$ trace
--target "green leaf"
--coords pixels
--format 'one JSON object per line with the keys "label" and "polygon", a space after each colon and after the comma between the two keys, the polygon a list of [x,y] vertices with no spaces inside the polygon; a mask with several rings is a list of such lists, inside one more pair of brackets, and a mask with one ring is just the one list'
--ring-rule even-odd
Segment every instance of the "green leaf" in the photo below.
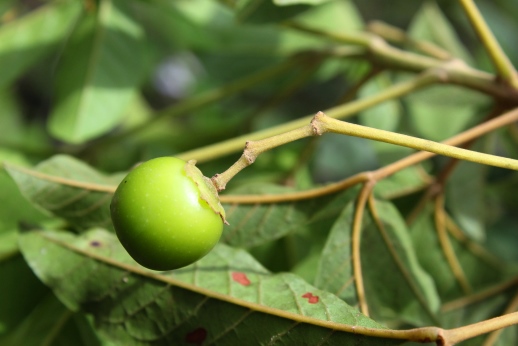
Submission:
{"label": "green leaf", "polygon": [[17,242],[18,238],[17,237],[18,235],[16,230],[12,230],[8,231],[2,231],[0,234],[0,263],[6,259],[10,258],[14,255],[18,254],[18,246]]}
{"label": "green leaf", "polygon": [[[44,220],[48,217],[33,206],[23,197],[15,183],[4,169],[0,167],[0,191],[3,191],[0,194],[0,236],[4,231],[9,233],[13,230],[17,228],[20,222],[25,222],[36,223]],[[17,161],[22,164],[26,164],[23,157],[15,155],[12,155],[8,158],[13,161]],[[0,161],[8,156],[0,149]]]}
{"label": "green leaf", "polygon": [[0,75],[0,87],[6,86],[23,73],[33,64],[45,56],[56,52],[57,45],[65,39],[71,27],[75,22],[81,10],[81,4],[77,1],[55,1],[50,2],[36,10],[20,18],[0,27],[0,66],[2,66],[2,72]]}
{"label": "green leaf", "polygon": [[[357,189],[353,188],[339,193],[316,198],[292,202],[256,204],[224,204],[228,221],[231,225],[226,226],[221,240],[234,246],[247,247],[253,247],[282,237],[288,234],[296,232],[300,233],[317,228],[324,232],[328,229],[334,220],[339,214],[344,204],[354,199],[357,193]],[[250,194],[287,193],[291,190],[265,185],[249,186],[245,189],[239,190],[239,194],[246,193]]]}
{"label": "green leaf", "polygon": [[[416,93],[407,98],[408,106],[412,122],[419,136],[436,141],[440,141],[450,137],[464,129],[469,124],[475,122],[474,113],[483,106],[489,104],[490,99],[480,93],[467,89],[454,86],[435,86]],[[456,34],[452,26],[434,1],[427,1],[414,19],[409,30],[410,35],[417,39],[434,43],[443,48],[454,56],[461,59],[468,64],[471,64],[472,58]]]}
{"label": "green leaf", "polygon": [[[31,312],[34,307],[49,291],[34,274],[22,257],[18,252],[18,255],[5,258],[0,261],[0,278],[2,278],[2,283],[0,287],[0,324],[0,335],[2,336],[11,331]],[[5,233],[0,239],[2,243],[7,240]],[[2,341],[0,339],[0,344],[5,345]],[[13,242],[10,238],[8,242]],[[9,236],[11,238],[15,236]]]}
{"label": "green leaf", "polygon": [[109,209],[112,193],[121,178],[120,176],[107,177],[81,162],[68,156],[59,155],[41,163],[33,170],[10,164],[5,164],[5,168],[17,184],[23,195],[35,205],[65,219],[78,229],[85,229],[92,226],[98,226],[111,227],[111,221]]}
{"label": "green leaf", "polygon": [[[220,6],[214,1],[193,0],[186,4],[185,3],[156,1],[148,2],[136,2],[132,4],[138,9],[139,19],[152,34],[157,41],[163,41],[164,49],[169,52],[173,49],[199,49],[203,50],[212,49],[212,50],[219,49],[219,43],[224,43],[214,40],[215,34],[213,28],[207,29],[211,22],[209,21],[201,25],[196,21],[197,17],[193,18],[192,17],[208,12],[207,17],[217,16],[220,20],[227,15],[226,11],[218,11]],[[196,12],[190,12],[183,7],[190,8],[190,6],[197,8]]]}
{"label": "green leaf", "polygon": [[413,19],[409,29],[409,33],[413,38],[431,42],[443,48],[455,57],[459,58],[468,64],[472,64],[473,59],[457,35],[453,27],[441,10],[435,1],[425,1],[422,7]]}
{"label": "green leaf", "polygon": [[364,25],[363,18],[352,0],[346,0],[344,1],[319,1],[323,4],[319,6],[315,6],[307,11],[297,16],[294,20],[298,23],[306,25],[309,27],[326,31],[337,33],[345,33],[358,32],[363,29]]}
{"label": "green leaf", "polygon": [[489,98],[486,96],[474,91],[450,85],[443,85],[439,86],[433,86],[406,97],[405,102],[408,106],[408,111],[411,117],[411,123],[416,130],[418,135],[426,139],[437,141],[441,141],[449,138],[467,128],[468,125],[477,121],[476,115],[477,111],[489,103]]}
{"label": "green leaf", "polygon": [[[424,269],[432,276],[440,296],[443,301],[449,301],[463,296],[466,294],[461,287],[460,281],[455,276],[450,265],[446,259],[444,251],[439,240],[433,216],[433,212],[432,208],[426,208],[420,215],[413,224],[410,229],[412,240],[419,262]],[[506,271],[510,268],[506,268],[504,263],[495,263],[494,259],[489,260],[489,258],[473,251],[470,247],[450,235],[448,236],[459,264],[463,271],[465,277],[473,292],[476,292],[497,284],[506,278]]]}
{"label": "green leaf", "polygon": [[[250,56],[257,56],[261,58],[285,56],[304,50],[315,50],[321,47],[327,47],[336,43],[327,39],[288,28],[268,23],[260,25],[236,22],[231,11],[214,1],[200,0],[192,0],[188,2],[177,2],[165,5],[155,4],[167,17],[178,18],[174,23],[166,24],[157,29],[162,33],[161,37],[172,45],[186,45],[215,53],[216,57],[225,56],[225,70],[230,69],[237,63],[243,64],[243,55],[249,60]],[[314,6],[292,18],[294,20],[317,28],[343,32],[357,31],[363,27],[361,17],[353,4],[349,1],[332,1],[320,6]],[[168,32],[172,30],[176,33],[187,32],[181,39],[177,40],[176,35]],[[229,62],[228,57],[237,54],[241,55],[236,62]],[[280,8],[273,5],[273,12],[269,13],[269,17],[278,12]],[[265,21],[273,18],[264,18]]]}
{"label": "green leaf", "polygon": [[290,6],[276,6],[272,0],[246,0],[241,2],[240,2],[236,12],[237,21],[257,24],[277,22],[289,19],[306,10],[311,7],[306,5],[296,4],[290,4]]}
{"label": "green leaf", "polygon": [[[293,274],[270,274],[245,252],[220,245],[199,262],[180,270],[158,273],[141,268],[129,257],[113,234],[96,228],[78,237],[66,232],[36,231],[28,232],[20,236],[21,247],[25,257],[37,275],[54,290],[55,294],[70,308],[76,310],[80,308],[94,316],[96,325],[104,337],[125,345],[164,345],[178,342],[193,343],[241,344],[247,345],[268,343],[273,339],[279,342],[295,344],[315,344],[325,338],[328,345],[350,344],[362,342],[371,345],[390,345],[402,343],[398,340],[376,339],[339,331],[336,325],[331,329],[316,326],[313,322],[330,321],[359,327],[382,328],[379,324],[362,315],[332,294],[316,289]],[[306,322],[296,322],[290,318],[305,315]]]}
{"label": "green leaf", "polygon": [[51,133],[59,139],[73,143],[81,143],[100,135],[113,128],[121,118],[125,109],[131,101],[137,87],[141,81],[146,67],[145,42],[142,29],[127,13],[124,0],[102,0],[97,13],[87,13],[80,22],[63,53],[63,57],[58,68],[56,89],[57,103],[51,114],[48,125]]}
{"label": "green leaf", "polygon": [[[361,264],[367,302],[373,317],[377,320],[403,321],[412,325],[420,325],[434,323],[434,315],[439,307],[439,299],[432,280],[420,266],[411,243],[410,236],[403,220],[393,205],[387,202],[376,201],[375,205],[379,218],[383,225],[383,229],[378,228],[372,216],[365,216],[361,228]],[[355,202],[349,202],[333,227],[323,252],[315,285],[337,295],[353,306],[359,304],[356,290],[351,246],[352,230],[355,208]]]}
{"label": "green leaf", "polygon": [[417,165],[418,166],[412,166],[399,171],[384,179],[376,183],[375,190],[376,194],[384,199],[392,199],[413,193],[427,187],[433,180],[421,166]]}
{"label": "green leaf", "polygon": [[101,345],[85,317],[73,313],[68,309],[52,294],[48,294],[47,296],[40,300],[27,317],[18,325],[16,329],[3,338],[0,338],[0,342],[5,345],[19,345],[30,346],[53,345],[68,345],[72,344],[77,345],[94,346]]}
{"label": "green leaf", "polygon": [[477,241],[482,241],[485,239],[486,205],[486,188],[486,178],[487,166],[482,165],[461,160],[447,183],[446,194],[447,197],[446,204],[452,215],[467,236]]}
{"label": "green leaf", "polygon": [[317,145],[318,155],[315,156],[312,163],[314,176],[321,181],[337,181],[349,176],[362,172],[369,171],[378,168],[379,164],[373,143],[375,142],[367,139],[331,133],[319,138]]}
{"label": "green leaf", "polygon": [[[388,131],[396,131],[401,117],[402,107],[399,100],[388,100],[378,105],[371,107],[360,113],[359,120],[360,124],[371,127]],[[372,96],[392,86],[392,82],[387,75],[383,74],[378,76],[367,83],[360,91],[359,96],[362,98]]]}
{"label": "green leaf", "polygon": [[288,6],[298,4],[300,4],[317,5],[332,1],[334,0],[273,0],[273,3],[278,6]]}

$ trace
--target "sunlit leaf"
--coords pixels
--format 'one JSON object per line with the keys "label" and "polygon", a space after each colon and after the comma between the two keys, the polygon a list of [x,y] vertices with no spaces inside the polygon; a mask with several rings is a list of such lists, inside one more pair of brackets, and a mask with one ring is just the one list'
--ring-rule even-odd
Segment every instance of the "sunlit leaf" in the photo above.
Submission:
{"label": "sunlit leaf", "polygon": [[124,1],[114,0],[103,0],[97,12],[85,14],[78,25],[63,53],[63,57],[58,67],[56,92],[57,102],[48,124],[52,134],[62,140],[75,143],[80,143],[97,136],[113,128],[121,118],[143,76],[146,65],[145,52],[145,43],[142,29],[127,13]]}

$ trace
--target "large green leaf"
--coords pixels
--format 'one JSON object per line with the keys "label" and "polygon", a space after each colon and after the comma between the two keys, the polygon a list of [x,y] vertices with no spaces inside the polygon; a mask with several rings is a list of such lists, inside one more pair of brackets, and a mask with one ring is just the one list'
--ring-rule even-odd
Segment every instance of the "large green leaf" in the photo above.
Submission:
{"label": "large green leaf", "polygon": [[[397,340],[370,338],[337,330],[314,325],[320,321],[330,321],[351,326],[377,328],[383,328],[333,295],[311,286],[293,274],[271,274],[245,252],[220,245],[199,262],[180,270],[159,273],[142,269],[129,257],[113,234],[100,229],[95,229],[76,237],[70,233],[51,231],[33,231],[20,235],[21,248],[29,264],[35,272],[69,308],[76,310],[81,309],[93,315],[97,326],[105,337],[125,345],[155,345],[200,343],[231,344],[265,344],[274,340],[279,343],[302,344],[315,344],[325,339],[328,345],[367,343],[371,345],[389,345],[401,343]],[[299,315],[308,319],[303,323],[293,321]]]}
{"label": "large green leaf", "polygon": [[[365,215],[361,228],[361,263],[366,299],[373,317],[377,320],[403,321],[407,323],[420,325],[434,323],[434,313],[439,309],[439,299],[432,280],[423,270],[417,260],[408,231],[400,215],[393,205],[387,202],[375,201],[376,210],[383,227],[378,227],[371,215]],[[352,305],[358,305],[358,300],[353,269],[352,246],[352,229],[354,217],[355,203],[350,202],[345,208],[333,227],[323,252],[315,285],[337,295]]]}
{"label": "large green leaf", "polygon": [[65,49],[57,71],[56,102],[48,125],[52,134],[59,139],[74,143],[80,143],[100,135],[113,128],[121,118],[143,76],[146,66],[145,51],[145,42],[142,29],[129,15],[124,1],[116,0],[102,0],[97,12],[85,14],[78,25]]}
{"label": "large green leaf", "polygon": [[0,87],[7,85],[24,72],[33,64],[46,55],[51,54],[56,52],[56,48],[59,43],[65,40],[72,26],[75,22],[81,10],[81,4],[77,1],[54,1],[47,4],[38,9],[22,17],[0,27],[0,66],[2,66],[2,72],[0,75]]}

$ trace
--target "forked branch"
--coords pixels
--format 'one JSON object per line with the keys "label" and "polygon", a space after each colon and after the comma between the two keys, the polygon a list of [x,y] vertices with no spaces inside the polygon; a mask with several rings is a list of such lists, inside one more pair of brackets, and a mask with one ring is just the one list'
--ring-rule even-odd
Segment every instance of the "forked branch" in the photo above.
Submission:
{"label": "forked branch", "polygon": [[243,169],[253,163],[260,154],[271,149],[302,138],[319,135],[329,132],[376,140],[402,146],[468,161],[514,170],[518,170],[518,160],[511,159],[464,149],[445,144],[397,133],[372,128],[342,121],[327,116],[322,112],[318,112],[308,125],[271,137],[256,141],[250,141],[246,143],[245,149],[240,159],[224,172],[216,175],[212,177],[212,181],[218,191],[224,190],[228,182],[238,173]]}

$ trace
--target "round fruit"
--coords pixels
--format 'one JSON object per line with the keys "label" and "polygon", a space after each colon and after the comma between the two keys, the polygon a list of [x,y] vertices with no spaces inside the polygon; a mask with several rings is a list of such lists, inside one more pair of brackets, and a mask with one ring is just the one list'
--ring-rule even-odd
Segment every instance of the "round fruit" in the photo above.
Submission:
{"label": "round fruit", "polygon": [[122,180],[113,197],[110,208],[112,220],[118,237],[124,247],[137,262],[148,268],[156,270],[172,270],[191,264],[206,255],[216,244],[220,238],[225,220],[224,210],[219,201],[216,190],[208,178],[204,177],[200,170],[194,166],[194,161],[187,162],[173,157],[161,157],[143,163],[135,168]]}

